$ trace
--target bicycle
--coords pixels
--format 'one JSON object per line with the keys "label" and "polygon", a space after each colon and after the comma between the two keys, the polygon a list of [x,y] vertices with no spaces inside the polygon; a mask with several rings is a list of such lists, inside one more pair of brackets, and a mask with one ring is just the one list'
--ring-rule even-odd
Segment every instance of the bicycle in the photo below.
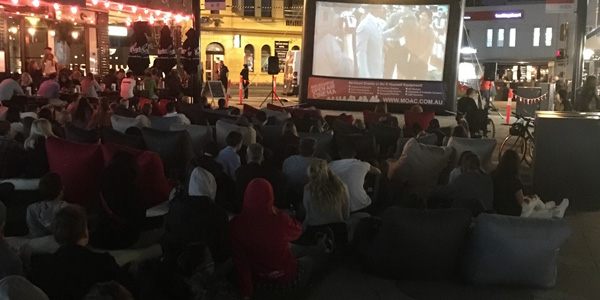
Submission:
{"label": "bicycle", "polygon": [[521,115],[512,113],[518,120],[512,124],[509,130],[509,135],[502,141],[499,151],[499,158],[502,157],[503,153],[509,149],[516,151],[521,159],[520,161],[525,163],[531,168],[533,164],[535,151],[534,136],[530,128],[534,128],[534,119],[529,117],[525,117]]}

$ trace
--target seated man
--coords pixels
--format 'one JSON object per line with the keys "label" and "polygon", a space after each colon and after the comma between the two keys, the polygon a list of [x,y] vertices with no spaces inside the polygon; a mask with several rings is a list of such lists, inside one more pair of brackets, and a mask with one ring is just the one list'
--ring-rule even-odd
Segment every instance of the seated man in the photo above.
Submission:
{"label": "seated man", "polygon": [[87,217],[82,209],[76,206],[69,206],[64,208],[58,213],[53,227],[55,239],[61,246],[56,253],[40,256],[33,260],[30,275],[30,281],[39,287],[52,299],[77,300],[83,298],[94,284],[114,280],[124,284],[125,278],[122,273],[114,258],[106,253],[96,253],[85,248],[88,243]]}
{"label": "seated man", "polygon": [[480,161],[477,155],[473,153],[469,153],[464,155],[461,168],[461,174],[456,177],[453,181],[439,191],[439,196],[444,199],[452,200],[456,199],[465,200],[475,199],[480,200],[486,209],[493,209],[494,189],[492,178],[481,170]]}
{"label": "seated man", "polygon": [[240,202],[242,200],[247,186],[249,182],[256,178],[263,178],[270,182],[273,189],[275,198],[275,206],[282,209],[289,208],[290,204],[286,198],[285,192],[286,176],[274,168],[262,164],[263,160],[263,153],[264,149],[262,145],[254,143],[247,147],[247,164],[238,168],[236,172],[236,180],[238,193]]}
{"label": "seated man", "polygon": [[0,201],[0,279],[12,275],[18,275],[23,276],[23,264],[21,258],[10,248],[8,244],[4,239],[4,228],[6,221],[6,208],[4,204]]}
{"label": "seated man", "polygon": [[26,170],[27,162],[27,154],[23,148],[22,145],[8,137],[11,130],[11,125],[8,121],[0,120],[0,179],[10,178],[18,176]]}
{"label": "seated man", "polygon": [[218,100],[218,109],[217,107],[214,111],[219,113],[228,114],[231,112],[230,107],[227,107],[227,104],[225,99],[221,98],[219,99]]}
{"label": "seated man", "polygon": [[23,90],[19,83],[21,75],[16,72],[11,75],[13,76],[3,80],[0,84],[0,101],[9,100],[15,95],[24,95]]}
{"label": "seated man", "polygon": [[44,98],[51,99],[58,99],[60,95],[60,85],[57,81],[57,75],[56,73],[52,73],[51,75],[50,73],[48,80],[45,80],[39,87],[37,95]]}
{"label": "seated man", "polygon": [[459,99],[457,103],[457,112],[459,112],[464,115],[468,113],[469,111],[476,110],[478,109],[477,105],[475,101],[478,97],[478,91],[472,88],[468,88],[464,96]]}
{"label": "seated man", "polygon": [[314,161],[320,159],[314,156],[316,149],[316,141],[311,138],[304,138],[300,140],[299,147],[299,155],[293,155],[284,160],[282,168],[282,172],[287,176],[289,180],[288,185],[294,193],[295,196],[302,200],[304,188],[309,180],[307,172],[309,165]]}
{"label": "seated man", "polygon": [[166,106],[167,114],[163,116],[166,117],[176,117],[180,119],[180,123],[190,125],[191,123],[189,119],[183,114],[177,112],[176,107],[174,102],[170,101],[166,104]]}
{"label": "seated man", "polygon": [[365,176],[368,174],[381,175],[381,171],[368,163],[355,159],[356,151],[351,148],[344,148],[339,151],[340,159],[330,163],[330,167],[333,173],[338,176],[340,180],[348,186],[349,190],[350,198],[349,200],[350,212],[354,212],[367,207],[371,204],[371,200],[364,189]]}
{"label": "seated man", "polygon": [[237,169],[241,166],[241,160],[237,152],[241,149],[242,145],[242,133],[235,131],[231,131],[228,135],[226,139],[227,147],[221,150],[217,158],[217,162],[221,164],[226,175],[231,179],[235,180],[235,173]]}
{"label": "seated man", "polygon": [[41,237],[52,234],[52,230],[51,226],[54,221],[56,216],[61,209],[69,205],[68,203],[62,200],[64,193],[62,182],[59,174],[53,173],[48,173],[41,178],[39,184],[39,190],[42,200],[42,201],[31,204],[27,207],[26,219],[29,230],[29,237],[34,238]]}

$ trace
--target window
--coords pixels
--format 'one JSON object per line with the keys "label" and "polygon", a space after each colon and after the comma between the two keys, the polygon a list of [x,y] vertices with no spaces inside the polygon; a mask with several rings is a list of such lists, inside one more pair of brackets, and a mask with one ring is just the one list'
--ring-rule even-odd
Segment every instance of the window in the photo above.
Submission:
{"label": "window", "polygon": [[510,28],[509,33],[509,47],[515,47],[516,45],[516,28]]}
{"label": "window", "polygon": [[535,27],[533,33],[533,45],[534,47],[538,47],[540,43],[540,29],[539,27]]}
{"label": "window", "polygon": [[487,33],[486,46],[488,47],[492,47],[493,45],[493,29],[487,29]]}
{"label": "window", "polygon": [[261,72],[267,72],[268,70],[268,61],[270,54],[271,56],[271,51],[270,46],[266,45],[264,45],[261,50]]}
{"label": "window", "polygon": [[245,54],[244,63],[247,64],[250,72],[254,72],[254,47],[251,45],[249,44],[245,46],[244,51]]}
{"label": "window", "polygon": [[552,45],[553,29],[552,27],[546,27],[545,34],[545,46],[550,46]]}
{"label": "window", "polygon": [[243,0],[244,5],[243,8],[243,15],[246,16],[255,16],[255,0]]}
{"label": "window", "polygon": [[272,17],[272,7],[271,0],[261,0],[261,17]]}
{"label": "window", "polygon": [[505,30],[503,29],[498,29],[497,46],[498,47],[503,47],[504,45],[504,34]]}

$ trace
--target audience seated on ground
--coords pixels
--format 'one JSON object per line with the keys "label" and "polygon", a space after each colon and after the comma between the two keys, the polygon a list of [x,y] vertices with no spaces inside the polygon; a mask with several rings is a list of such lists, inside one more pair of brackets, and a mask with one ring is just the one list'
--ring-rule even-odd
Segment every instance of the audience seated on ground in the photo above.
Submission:
{"label": "audience seated on ground", "polygon": [[220,98],[217,103],[218,105],[218,106],[214,111],[219,113],[228,114],[231,112],[230,107],[227,106],[227,102],[226,101],[224,98]]}
{"label": "audience seated on ground", "polygon": [[63,200],[64,193],[63,186],[60,175],[53,173],[48,173],[41,178],[39,184],[39,191],[42,201],[31,204],[27,207],[26,219],[29,232],[28,237],[35,238],[46,236],[52,234],[52,226],[59,211],[70,204],[64,201]]}
{"label": "audience seated on ground", "polygon": [[83,209],[76,206],[67,206],[58,213],[53,226],[54,236],[60,247],[55,254],[42,255],[33,260],[29,276],[31,281],[40,288],[52,299],[77,300],[83,298],[94,284],[101,282],[115,281],[125,284],[130,281],[119,267],[113,257],[106,253],[95,253],[86,248],[88,241],[87,218]]}
{"label": "audience seated on ground", "polygon": [[272,145],[273,156],[274,162],[276,166],[280,166],[287,157],[297,154],[300,140],[295,124],[288,120],[283,127],[281,136],[277,139],[276,143]]}
{"label": "audience seated on ground", "polygon": [[177,112],[176,107],[174,102],[170,101],[166,104],[167,114],[163,116],[166,117],[177,117],[180,119],[180,123],[186,124],[189,125],[191,124],[190,120],[183,114]]}
{"label": "audience seated on ground", "polygon": [[136,118],[138,121],[141,127],[151,127],[151,123],[150,118],[153,109],[152,104],[148,103],[144,103],[141,108],[140,113]]}
{"label": "audience seated on ground", "polygon": [[332,161],[330,164],[331,171],[338,176],[341,181],[348,186],[350,191],[349,208],[351,213],[365,208],[371,205],[371,198],[369,197],[364,189],[365,177],[368,174],[381,175],[381,171],[375,167],[366,162],[361,161],[355,158],[357,152],[352,148],[344,148],[339,151],[340,160]]}
{"label": "audience seated on ground", "polygon": [[6,222],[7,210],[4,204],[0,201],[0,279],[7,277],[5,276],[16,275],[23,276],[24,274],[23,261],[19,256],[14,250],[10,248],[9,244],[5,241],[4,236],[4,229]]}
{"label": "audience seated on ground", "polygon": [[3,179],[16,177],[23,173],[26,167],[26,163],[27,155],[21,144],[8,137],[10,130],[10,123],[4,120],[0,120],[0,179]]}
{"label": "audience seated on ground", "polygon": [[241,161],[239,155],[236,153],[242,148],[242,134],[236,131],[231,131],[228,135],[226,139],[227,147],[226,147],[220,151],[217,160],[217,162],[221,164],[226,175],[230,178],[235,180],[235,173],[237,169],[241,166]]}
{"label": "audience seated on ground", "polygon": [[299,147],[299,151],[298,155],[293,155],[285,159],[282,166],[282,173],[286,175],[288,179],[288,186],[294,194],[289,196],[296,197],[302,197],[304,189],[309,180],[307,170],[311,163],[320,159],[314,156],[316,149],[316,141],[311,138],[304,138],[300,140]]}
{"label": "audience seated on ground", "polygon": [[0,299],[7,300],[20,300],[24,299],[31,300],[49,300],[48,296],[40,289],[34,285],[24,277],[15,275],[11,275],[6,277],[0,281]]}

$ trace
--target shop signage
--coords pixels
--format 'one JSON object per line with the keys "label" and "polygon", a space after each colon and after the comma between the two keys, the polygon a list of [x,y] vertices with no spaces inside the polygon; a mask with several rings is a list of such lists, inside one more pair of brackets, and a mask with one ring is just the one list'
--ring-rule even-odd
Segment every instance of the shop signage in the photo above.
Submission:
{"label": "shop signage", "polygon": [[308,98],[315,100],[342,101],[357,102],[371,102],[376,103],[383,102],[393,104],[444,105],[446,100],[443,82],[424,81],[401,81],[379,80],[365,80],[343,79],[318,77],[310,76],[308,84]]}
{"label": "shop signage", "polygon": [[225,10],[226,8],[226,1],[224,0],[205,0],[205,9],[208,10]]}
{"label": "shop signage", "polygon": [[284,72],[285,68],[287,52],[289,51],[289,41],[275,41],[275,56],[278,57],[279,63],[280,72]]}
{"label": "shop signage", "polygon": [[573,0],[546,0],[546,13],[571,13],[575,11],[576,10],[575,1]]}
{"label": "shop signage", "polygon": [[511,11],[477,11],[465,12],[463,17],[465,21],[481,21],[496,20],[517,19],[521,19],[525,16],[522,10]]}

